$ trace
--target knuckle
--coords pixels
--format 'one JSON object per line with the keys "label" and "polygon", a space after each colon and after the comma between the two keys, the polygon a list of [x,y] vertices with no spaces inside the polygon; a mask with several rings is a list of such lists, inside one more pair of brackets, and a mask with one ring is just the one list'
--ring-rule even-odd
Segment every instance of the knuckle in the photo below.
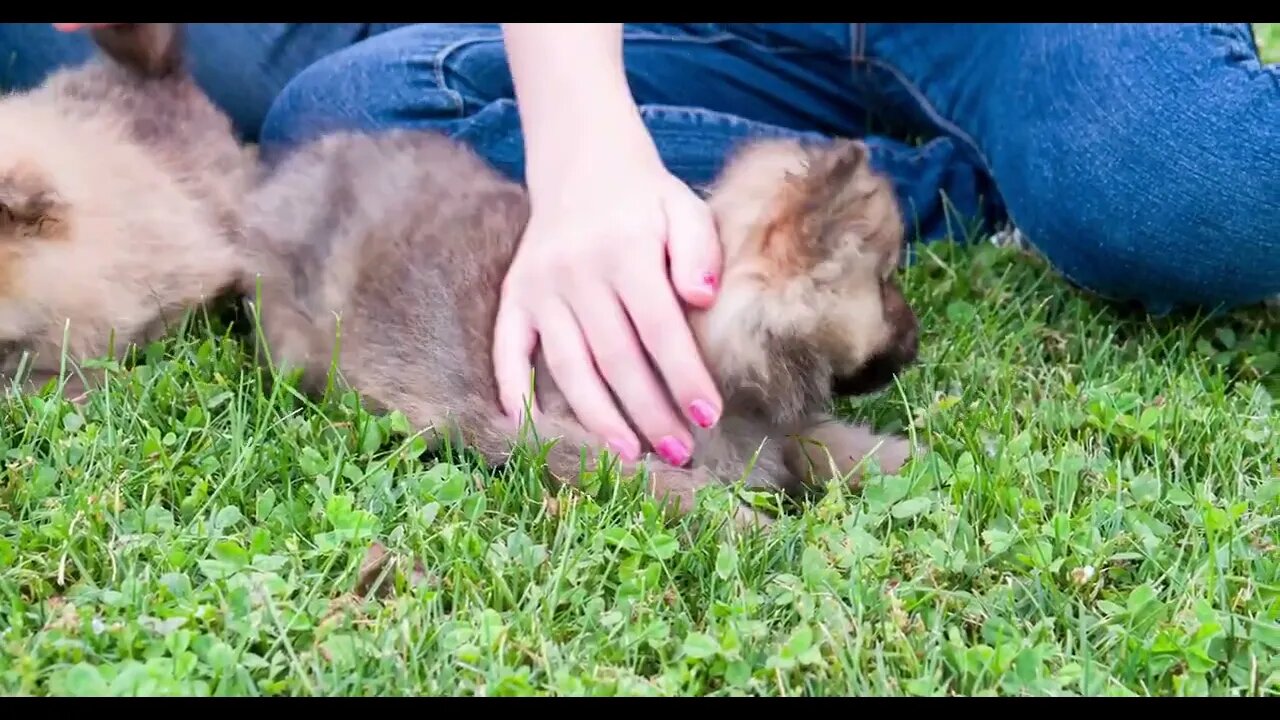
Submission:
{"label": "knuckle", "polygon": [[502,305],[505,307],[511,303],[523,304],[525,300],[530,294],[530,287],[533,277],[526,265],[517,265],[513,264],[503,278],[500,288],[503,301]]}
{"label": "knuckle", "polygon": [[610,379],[626,377],[635,371],[636,359],[627,344],[614,337],[608,337],[598,341],[592,350],[597,365],[605,376]]}
{"label": "knuckle", "polygon": [[651,306],[646,311],[635,313],[632,317],[632,321],[645,347],[654,358],[666,358],[670,355],[671,347],[673,343],[673,333],[678,330],[679,325],[673,325],[672,320]]}
{"label": "knuckle", "polygon": [[688,376],[693,368],[697,357],[687,330],[678,323],[660,325],[644,335],[646,348],[652,357],[657,368],[674,388],[679,378]]}
{"label": "knuckle", "polygon": [[539,264],[539,277],[552,280],[548,285],[555,286],[557,279],[576,276],[583,272],[585,263],[582,262],[582,256],[566,252],[551,254],[544,257]]}
{"label": "knuckle", "polygon": [[583,426],[594,435],[604,437],[610,437],[618,434],[625,425],[613,404],[603,397],[598,397],[593,393],[583,393],[581,397],[575,398],[577,402],[572,404],[574,413],[580,418]]}
{"label": "knuckle", "polygon": [[562,293],[567,296],[577,298],[581,296],[581,291],[585,288],[591,287],[592,281],[598,281],[602,273],[601,269],[580,258],[574,261],[567,261],[557,264],[547,275],[548,292]]}
{"label": "knuckle", "polygon": [[675,434],[680,431],[680,425],[667,399],[649,375],[641,377],[629,377],[624,385],[617,388],[619,397],[625,405],[628,413],[646,436],[654,443],[666,436]]}
{"label": "knuckle", "polygon": [[[579,379],[577,373],[573,372],[576,364],[573,359],[571,354],[563,351],[548,351],[544,353],[547,367],[562,389],[568,391],[577,385]],[[553,340],[546,344],[554,347],[557,343]]]}

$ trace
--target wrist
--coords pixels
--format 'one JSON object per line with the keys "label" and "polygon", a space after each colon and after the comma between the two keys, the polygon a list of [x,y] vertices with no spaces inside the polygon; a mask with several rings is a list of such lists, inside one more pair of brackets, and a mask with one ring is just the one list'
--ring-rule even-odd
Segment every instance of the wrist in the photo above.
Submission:
{"label": "wrist", "polygon": [[532,195],[541,195],[545,189],[553,192],[580,177],[597,176],[601,173],[631,175],[651,169],[660,169],[662,165],[655,144],[634,104],[628,98],[626,102],[602,103],[593,98],[589,107],[562,112],[554,122],[539,126],[536,132],[525,133],[526,181]]}
{"label": "wrist", "polygon": [[631,95],[623,64],[621,23],[550,24],[507,24],[503,25],[505,42],[514,85],[525,149],[526,179],[532,194],[560,194],[565,186],[576,184],[576,178],[598,177],[600,173],[631,173],[661,164],[655,147]]}

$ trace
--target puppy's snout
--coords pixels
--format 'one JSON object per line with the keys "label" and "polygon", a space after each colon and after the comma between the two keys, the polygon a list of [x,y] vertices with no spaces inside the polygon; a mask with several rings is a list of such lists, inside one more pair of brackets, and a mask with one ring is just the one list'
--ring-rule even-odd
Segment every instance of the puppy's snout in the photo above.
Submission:
{"label": "puppy's snout", "polygon": [[889,353],[900,368],[916,361],[919,350],[919,321],[908,304],[901,290],[895,284],[884,287],[885,318],[891,330],[891,340],[889,344]]}
{"label": "puppy's snout", "polygon": [[872,355],[855,374],[834,377],[832,389],[836,395],[860,395],[878,391],[889,385],[898,374],[917,360],[920,345],[918,320],[899,291],[894,287],[886,289],[885,302],[885,319],[890,330],[890,337],[880,351]]}

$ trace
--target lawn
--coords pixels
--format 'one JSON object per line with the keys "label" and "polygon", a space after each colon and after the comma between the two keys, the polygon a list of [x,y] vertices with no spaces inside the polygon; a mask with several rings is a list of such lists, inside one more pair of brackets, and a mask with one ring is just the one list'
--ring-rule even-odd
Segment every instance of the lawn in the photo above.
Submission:
{"label": "lawn", "polygon": [[[524,465],[483,473],[461,458],[425,459],[394,418],[374,418],[339,400],[314,408],[260,378],[226,317],[200,317],[81,409],[51,398],[8,399],[0,417],[0,692],[11,695],[142,694],[355,695],[435,694],[782,695],[911,694],[1280,695],[1280,480],[1275,449],[1280,440],[1280,339],[1274,310],[1258,309],[1213,322],[1129,318],[1066,288],[1034,256],[977,243],[931,247],[904,280],[924,327],[921,364],[889,392],[846,408],[884,428],[914,432],[932,451],[897,476],[873,475],[858,494],[833,488],[764,534],[718,536],[715,497],[688,522],[665,523],[633,487],[608,483],[577,493],[549,489]],[[1280,59],[1280,24],[1259,28],[1273,59]],[[391,562],[363,568],[372,547],[385,548]]]}

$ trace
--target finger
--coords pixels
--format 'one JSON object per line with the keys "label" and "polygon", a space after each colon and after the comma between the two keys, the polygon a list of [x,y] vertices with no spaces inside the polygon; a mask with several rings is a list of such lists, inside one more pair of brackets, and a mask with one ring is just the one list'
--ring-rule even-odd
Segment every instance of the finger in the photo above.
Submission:
{"label": "finger", "polygon": [[54,28],[62,32],[74,32],[86,27],[96,28],[108,27],[119,23],[52,23]]}
{"label": "finger", "polygon": [[722,261],[721,250],[714,219],[708,205],[700,200],[689,190],[682,186],[672,193],[664,204],[668,229],[667,250],[670,263],[672,283],[680,297],[693,306],[703,308],[710,306],[714,300],[718,288]]}
{"label": "finger", "polygon": [[[596,365],[637,427],[664,460],[673,465],[682,466],[691,458],[693,441],[686,426],[672,408],[665,389],[660,384],[617,297],[603,282],[578,287],[573,307]],[[656,269],[647,284],[661,287],[664,279]]]}
{"label": "finger", "polygon": [[719,421],[722,410],[722,400],[718,388],[706,366],[687,319],[674,293],[664,284],[658,292],[636,275],[626,275],[619,279],[619,295],[640,340],[657,367],[663,381],[687,418],[700,427],[709,428]]}
{"label": "finger", "polygon": [[493,369],[503,411],[518,425],[530,417],[535,417],[539,414],[535,398],[531,391],[532,356],[538,336],[525,311],[504,298],[500,305],[495,324],[493,348]]}
{"label": "finger", "polygon": [[540,344],[548,366],[560,390],[579,421],[588,432],[605,439],[611,449],[630,462],[639,458],[640,442],[616,407],[594,364],[580,327],[568,307],[558,300],[540,306],[538,313]]}

